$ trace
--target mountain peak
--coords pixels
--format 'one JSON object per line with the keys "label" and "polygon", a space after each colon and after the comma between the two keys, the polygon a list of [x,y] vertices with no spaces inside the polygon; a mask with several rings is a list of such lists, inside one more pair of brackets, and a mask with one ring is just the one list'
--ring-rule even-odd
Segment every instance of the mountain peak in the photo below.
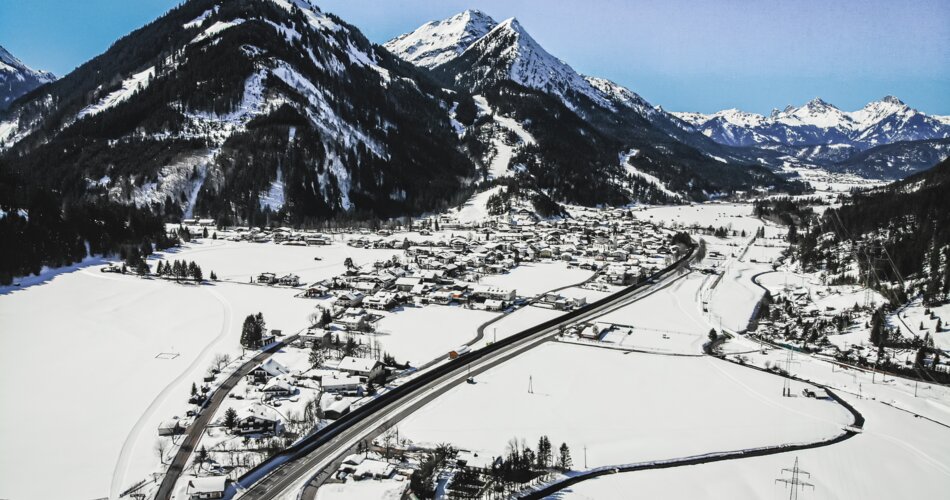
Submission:
{"label": "mountain peak", "polygon": [[888,104],[902,106],[906,104],[898,98],[892,95],[888,95],[884,97],[879,101]]}
{"label": "mountain peak", "polygon": [[[576,95],[584,95],[603,107],[612,108],[610,101],[586,79],[567,64],[549,53],[528,33],[517,19],[513,17],[501,22],[467,49],[462,56],[469,58],[478,81],[489,81],[493,79],[508,79],[526,87],[535,89],[557,96],[570,108],[574,107],[573,101]],[[485,80],[488,75],[494,76]]]}
{"label": "mountain peak", "polygon": [[55,76],[51,73],[32,69],[26,65],[2,46],[0,46],[0,110],[6,109],[15,99],[46,83],[56,80]]}
{"label": "mountain peak", "polygon": [[818,110],[835,109],[839,109],[831,104],[825,101],[819,97],[815,97],[807,103],[806,103],[805,107],[811,109]]}
{"label": "mountain peak", "polygon": [[498,29],[508,29],[516,31],[520,33],[525,33],[524,29],[519,22],[516,17],[510,17],[499,23]]}
{"label": "mountain peak", "polygon": [[497,26],[496,21],[486,14],[478,10],[467,10],[446,19],[428,22],[412,32],[401,35],[385,43],[384,47],[397,56],[406,61],[419,66],[430,68],[443,64],[456,57],[476,41]]}
{"label": "mountain peak", "polygon": [[32,74],[44,83],[55,80],[55,76],[49,72],[39,70],[35,70],[29,67],[16,57],[11,54],[6,48],[0,45],[0,72],[5,72],[16,71],[24,73]]}

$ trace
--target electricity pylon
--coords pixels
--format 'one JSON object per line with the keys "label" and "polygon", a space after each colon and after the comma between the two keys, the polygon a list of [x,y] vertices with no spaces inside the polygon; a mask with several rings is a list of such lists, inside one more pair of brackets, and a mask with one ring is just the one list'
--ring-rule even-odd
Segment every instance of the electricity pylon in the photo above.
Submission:
{"label": "electricity pylon", "polygon": [[798,464],[799,464],[798,458],[796,456],[793,468],[786,468],[781,470],[782,474],[788,473],[792,476],[788,478],[783,477],[775,480],[776,484],[780,482],[785,484],[788,489],[790,487],[789,500],[798,500],[798,493],[801,488],[803,490],[807,487],[814,489],[814,485],[810,483],[801,480],[801,475],[808,477],[810,477],[810,473],[800,469]]}

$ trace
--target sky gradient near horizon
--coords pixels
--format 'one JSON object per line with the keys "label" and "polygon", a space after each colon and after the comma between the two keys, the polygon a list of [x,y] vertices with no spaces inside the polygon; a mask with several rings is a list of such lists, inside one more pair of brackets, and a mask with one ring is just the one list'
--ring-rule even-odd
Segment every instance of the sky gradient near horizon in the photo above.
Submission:
{"label": "sky gradient near horizon", "polygon": [[[481,10],[499,21],[515,16],[541,45],[582,73],[613,79],[668,110],[710,112],[733,107],[762,114],[789,104],[801,105],[817,95],[845,110],[855,109],[891,93],[924,113],[950,115],[950,2],[943,0],[798,0],[793,2],[776,0],[588,0],[584,2],[549,0],[317,0],[318,5],[360,28],[370,40],[380,43],[431,20],[446,18],[469,7]],[[113,41],[161,15],[180,0],[0,0],[0,44],[31,67],[50,70],[60,76],[107,49]]]}

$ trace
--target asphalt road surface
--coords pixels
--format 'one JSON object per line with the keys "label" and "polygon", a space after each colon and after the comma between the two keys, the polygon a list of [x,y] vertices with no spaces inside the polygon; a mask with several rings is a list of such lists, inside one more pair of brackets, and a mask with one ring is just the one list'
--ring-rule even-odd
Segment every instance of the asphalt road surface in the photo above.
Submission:
{"label": "asphalt road surface", "polygon": [[186,465],[191,454],[194,450],[207,426],[221,404],[236,384],[254,368],[266,360],[273,354],[298,337],[294,334],[258,354],[243,364],[224,381],[211,395],[207,403],[187,430],[183,441],[165,474],[156,496],[156,500],[167,500],[171,499],[177,482]]}

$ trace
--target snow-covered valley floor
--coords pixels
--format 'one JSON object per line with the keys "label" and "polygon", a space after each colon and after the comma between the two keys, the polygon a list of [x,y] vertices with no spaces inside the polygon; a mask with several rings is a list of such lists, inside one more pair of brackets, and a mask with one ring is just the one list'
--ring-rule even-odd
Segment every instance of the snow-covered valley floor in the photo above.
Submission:
{"label": "snow-covered valley floor", "polygon": [[[851,420],[851,414],[830,400],[781,397],[782,379],[715,359],[674,357],[618,351],[563,343],[548,343],[475,377],[476,383],[459,386],[403,421],[399,426],[400,434],[418,443],[450,442],[464,449],[476,451],[482,456],[501,456],[510,438],[524,439],[531,446],[544,434],[554,443],[566,442],[572,450],[576,468],[584,469],[583,449],[590,467],[786,443],[806,442],[837,435]],[[795,383],[794,392],[799,393],[804,384]]]}
{"label": "snow-covered valley floor", "polygon": [[[22,402],[22,411],[11,411],[0,422],[0,498],[31,499],[62,498],[96,498],[116,495],[161,468],[155,448],[158,424],[175,416],[184,417],[191,384],[200,382],[216,354],[229,354],[238,364],[240,327],[245,316],[262,311],[269,328],[292,334],[306,327],[318,301],[295,297],[301,290],[247,284],[251,276],[262,272],[295,273],[308,282],[342,274],[347,256],[359,265],[389,258],[402,250],[366,250],[336,242],[331,246],[301,247],[204,239],[151,258],[153,269],[157,259],[196,261],[207,275],[214,270],[222,281],[199,286],[100,272],[105,259],[93,259],[72,268],[48,271],[42,277],[21,280],[23,287],[8,287],[0,297],[0,322],[4,331],[0,353],[0,390],[6,402]],[[381,348],[399,358],[420,365],[474,338],[479,325],[500,314],[471,309],[433,305],[388,313],[379,324]],[[592,274],[556,262],[527,265],[485,282],[516,288],[528,295],[582,281]],[[499,337],[527,328],[559,313],[527,306],[498,324]],[[50,470],[58,472],[56,481],[44,480]],[[483,342],[493,339],[491,331]]]}

